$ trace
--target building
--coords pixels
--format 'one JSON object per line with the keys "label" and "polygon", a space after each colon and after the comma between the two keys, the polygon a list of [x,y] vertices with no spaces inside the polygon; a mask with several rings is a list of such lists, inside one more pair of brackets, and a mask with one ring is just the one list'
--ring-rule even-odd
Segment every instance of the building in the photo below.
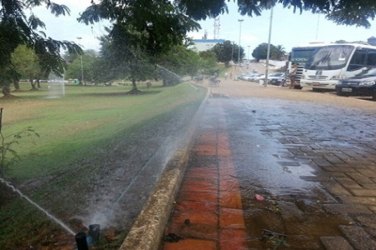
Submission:
{"label": "building", "polygon": [[226,41],[223,39],[194,39],[193,42],[194,43],[191,48],[193,50],[199,52],[206,51],[211,49],[217,44],[223,43]]}

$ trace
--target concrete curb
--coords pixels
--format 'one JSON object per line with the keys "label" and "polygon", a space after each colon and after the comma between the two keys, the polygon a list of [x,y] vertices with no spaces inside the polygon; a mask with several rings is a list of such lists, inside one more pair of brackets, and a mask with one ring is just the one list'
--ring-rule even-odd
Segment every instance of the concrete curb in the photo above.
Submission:
{"label": "concrete curb", "polygon": [[184,137],[185,139],[172,158],[168,163],[160,179],[156,185],[155,189],[149,198],[141,212],[135,221],[128,234],[119,249],[120,250],[155,250],[159,249],[161,240],[172,209],[175,198],[181,184],[186,168],[189,159],[189,155],[192,144],[193,135],[195,131],[197,120],[201,113],[204,105],[209,95],[209,91],[207,91],[206,96],[202,102],[190,124]]}

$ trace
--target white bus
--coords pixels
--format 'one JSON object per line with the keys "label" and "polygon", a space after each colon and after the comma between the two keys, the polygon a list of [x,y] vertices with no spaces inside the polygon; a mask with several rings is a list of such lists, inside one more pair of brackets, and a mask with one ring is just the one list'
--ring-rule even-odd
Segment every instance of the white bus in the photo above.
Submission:
{"label": "white bus", "polygon": [[336,85],[341,79],[345,79],[356,75],[371,67],[376,67],[376,46],[357,44],[352,44],[333,44],[322,47],[316,50],[312,56],[307,62],[300,82],[303,87],[308,86],[315,90],[325,89],[334,90]]}
{"label": "white bus", "polygon": [[288,70],[288,74],[290,72],[292,68],[292,64],[297,64],[297,70],[295,84],[294,88],[301,88],[300,83],[300,82],[303,72],[304,67],[307,62],[311,57],[316,50],[321,47],[326,45],[323,43],[308,43],[310,44],[293,47],[289,56]]}

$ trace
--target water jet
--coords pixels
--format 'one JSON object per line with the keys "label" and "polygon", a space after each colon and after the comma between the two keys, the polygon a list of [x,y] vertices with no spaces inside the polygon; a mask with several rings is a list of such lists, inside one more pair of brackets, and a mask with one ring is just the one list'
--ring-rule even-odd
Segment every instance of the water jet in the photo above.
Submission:
{"label": "water jet", "polygon": [[67,225],[57,218],[50,213],[35,202],[32,200],[18,189],[13,185],[11,183],[0,177],[0,182],[4,184],[14,192],[18,194],[21,198],[23,198],[36,208],[42,212],[50,219],[57,224],[63,228],[64,230],[72,235],[75,235],[74,231],[67,226]]}

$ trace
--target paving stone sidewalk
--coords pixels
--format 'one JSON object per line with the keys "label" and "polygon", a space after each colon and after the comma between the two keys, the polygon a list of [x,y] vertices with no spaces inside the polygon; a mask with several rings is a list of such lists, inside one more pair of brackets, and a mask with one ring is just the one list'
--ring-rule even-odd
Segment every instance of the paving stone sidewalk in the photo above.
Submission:
{"label": "paving stone sidewalk", "polygon": [[[297,103],[289,101],[252,99],[240,100],[223,97],[223,93],[217,91],[209,101],[198,130],[187,171],[165,234],[167,237],[162,249],[266,249],[274,246],[275,242],[261,241],[263,228],[287,235],[287,245],[280,245],[278,249],[376,249],[376,118],[373,114],[365,112],[354,115],[354,110],[324,106],[319,110],[317,105],[301,103],[299,108],[293,109]],[[276,145],[278,149],[264,150],[270,157],[278,171],[314,187],[314,195],[301,193],[297,195],[272,194],[272,186],[264,185],[257,179],[257,168],[262,169],[262,161],[255,164],[252,159],[260,157],[256,147],[257,142],[254,133],[263,141]],[[254,194],[260,194],[266,200],[261,202],[256,200]],[[307,174],[303,170],[307,165],[314,174]],[[259,178],[274,179],[261,171],[264,175]]]}

